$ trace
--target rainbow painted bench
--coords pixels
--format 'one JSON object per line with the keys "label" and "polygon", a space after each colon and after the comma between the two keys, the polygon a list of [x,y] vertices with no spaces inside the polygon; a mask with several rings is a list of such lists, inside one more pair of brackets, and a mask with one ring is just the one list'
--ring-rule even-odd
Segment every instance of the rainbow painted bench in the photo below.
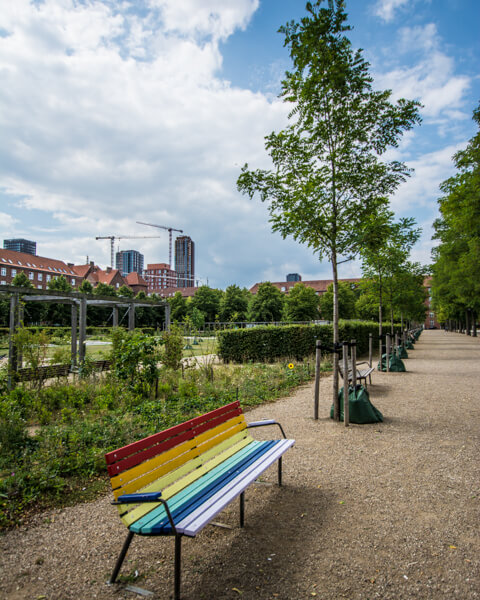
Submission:
{"label": "rainbow painted bench", "polygon": [[[175,539],[174,600],[180,599],[181,557],[181,541],[183,536],[193,537],[212,521],[215,516],[236,498],[240,496],[240,527],[244,526],[244,494],[247,487],[252,483],[271,465],[278,461],[278,483],[282,486],[282,455],[294,444],[294,440],[287,439],[281,425],[272,419],[247,424],[242,409],[237,401],[109,453],[105,455],[116,505],[121,519],[129,531],[109,582],[115,582],[134,535],[173,535]],[[252,438],[248,429],[267,425],[278,425],[284,439],[265,441],[258,441]]]}

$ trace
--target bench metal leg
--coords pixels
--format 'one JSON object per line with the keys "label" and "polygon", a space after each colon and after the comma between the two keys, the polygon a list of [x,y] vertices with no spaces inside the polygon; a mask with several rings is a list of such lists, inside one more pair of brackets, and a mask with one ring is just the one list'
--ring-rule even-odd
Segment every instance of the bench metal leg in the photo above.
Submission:
{"label": "bench metal leg", "polygon": [[240,527],[244,527],[245,509],[245,494],[243,491],[240,495]]}
{"label": "bench metal leg", "polygon": [[174,575],[174,600],[180,600],[181,573],[181,542],[182,534],[175,534],[175,552]]}
{"label": "bench metal leg", "polygon": [[278,485],[281,486],[282,486],[282,457],[280,457],[278,461]]}
{"label": "bench metal leg", "polygon": [[108,583],[112,584],[115,582],[122,565],[125,557],[129,548],[131,542],[133,538],[134,534],[133,532],[129,531],[120,554],[117,560],[114,570]]}

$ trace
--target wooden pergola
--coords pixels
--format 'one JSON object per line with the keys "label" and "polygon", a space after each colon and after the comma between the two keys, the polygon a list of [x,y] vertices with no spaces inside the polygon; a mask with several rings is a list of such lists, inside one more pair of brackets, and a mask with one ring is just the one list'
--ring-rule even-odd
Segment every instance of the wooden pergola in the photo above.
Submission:
{"label": "wooden pergola", "polygon": [[85,352],[87,312],[88,306],[111,306],[113,311],[113,326],[119,326],[119,310],[123,308],[128,311],[128,330],[133,330],[135,326],[135,309],[142,307],[154,308],[155,307],[165,307],[165,328],[170,329],[170,304],[165,300],[153,300],[148,298],[141,300],[130,298],[97,296],[78,292],[61,292],[3,285],[0,289],[0,294],[10,294],[9,335],[9,373],[14,373],[18,369],[19,358],[14,342],[14,335],[23,321],[24,313],[23,302],[36,302],[66,304],[71,306],[71,361],[73,366],[83,362],[85,358]]}

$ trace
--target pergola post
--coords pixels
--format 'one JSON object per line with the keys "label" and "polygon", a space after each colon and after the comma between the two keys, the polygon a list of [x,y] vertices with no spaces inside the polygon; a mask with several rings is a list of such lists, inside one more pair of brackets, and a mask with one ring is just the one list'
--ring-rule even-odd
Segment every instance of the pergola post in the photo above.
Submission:
{"label": "pergola post", "polygon": [[135,306],[133,302],[129,304],[128,315],[128,330],[132,332],[135,328]]}
{"label": "pergola post", "polygon": [[71,363],[72,367],[77,366],[77,337],[78,315],[78,308],[76,303],[72,303],[71,308]]}
{"label": "pergola post", "polygon": [[113,308],[112,319],[112,323],[113,327],[118,327],[118,321],[119,311],[118,306],[115,305]]}
{"label": "pergola post", "polygon": [[85,359],[86,349],[85,345],[86,339],[86,329],[87,307],[87,301],[85,297],[80,300],[79,328],[78,356],[79,362],[81,365]]}
{"label": "pergola post", "polygon": [[9,345],[8,368],[8,373],[7,386],[10,391],[15,385],[15,374],[17,370],[17,349],[13,338],[17,328],[17,310],[19,301],[19,297],[18,293],[13,293],[10,299],[9,330]]}
{"label": "pergola post", "polygon": [[167,301],[165,305],[165,329],[170,332],[171,324],[171,307],[169,302]]}

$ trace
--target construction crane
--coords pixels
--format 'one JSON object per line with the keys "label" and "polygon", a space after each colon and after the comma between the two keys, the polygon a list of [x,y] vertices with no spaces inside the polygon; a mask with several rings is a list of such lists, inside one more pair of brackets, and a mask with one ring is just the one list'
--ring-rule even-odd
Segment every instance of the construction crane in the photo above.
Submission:
{"label": "construction crane", "polygon": [[118,240],[123,239],[134,239],[155,238],[159,238],[162,236],[98,236],[94,239],[98,240],[101,239],[110,239],[111,247],[111,267],[114,268],[114,244],[116,238]]}
{"label": "construction crane", "polygon": [[172,231],[176,231],[182,233],[183,233],[183,230],[173,228],[149,223],[139,222],[137,221],[136,223],[154,227],[163,229],[168,231],[169,233],[169,263],[171,269],[172,267]]}

